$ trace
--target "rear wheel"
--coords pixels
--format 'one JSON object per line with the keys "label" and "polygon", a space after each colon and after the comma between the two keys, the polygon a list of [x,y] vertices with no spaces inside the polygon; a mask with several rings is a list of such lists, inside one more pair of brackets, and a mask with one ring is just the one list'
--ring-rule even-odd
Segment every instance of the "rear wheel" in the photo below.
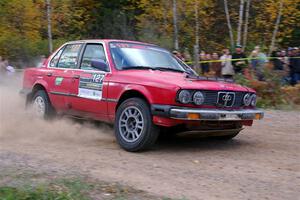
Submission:
{"label": "rear wheel", "polygon": [[131,98],[126,100],[121,104],[117,110],[115,122],[115,134],[118,142],[122,148],[128,151],[134,152],[144,150],[151,147],[156,141],[159,133],[158,127],[153,124],[152,120],[152,116],[148,105],[143,99],[137,98]]}
{"label": "rear wheel", "polygon": [[34,95],[32,99],[32,105],[33,114],[39,118],[48,119],[54,116],[54,110],[50,102],[49,98],[47,94],[44,90],[38,90]]}

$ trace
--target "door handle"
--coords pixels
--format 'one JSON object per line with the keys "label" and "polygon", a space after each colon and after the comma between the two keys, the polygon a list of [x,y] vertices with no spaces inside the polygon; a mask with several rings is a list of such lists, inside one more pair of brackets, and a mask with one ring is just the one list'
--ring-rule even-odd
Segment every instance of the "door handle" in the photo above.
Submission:
{"label": "door handle", "polygon": [[73,78],[75,79],[79,79],[80,77],[80,75],[74,75]]}
{"label": "door handle", "polygon": [[53,75],[50,71],[48,74],[47,72],[47,76],[50,77]]}

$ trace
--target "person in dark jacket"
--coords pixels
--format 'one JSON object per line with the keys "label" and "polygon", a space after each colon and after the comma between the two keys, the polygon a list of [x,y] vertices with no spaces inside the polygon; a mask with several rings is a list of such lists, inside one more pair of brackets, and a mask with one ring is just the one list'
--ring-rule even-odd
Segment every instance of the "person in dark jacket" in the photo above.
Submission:
{"label": "person in dark jacket", "polygon": [[237,45],[236,47],[236,51],[232,56],[233,61],[232,62],[235,72],[236,73],[243,73],[243,70],[247,65],[248,64],[247,60],[233,60],[236,59],[246,59],[246,55],[244,54],[242,50],[242,46],[241,45]]}
{"label": "person in dark jacket", "polygon": [[283,64],[284,64],[281,58],[281,52],[279,51],[274,52],[272,53],[272,57],[271,61],[273,62],[274,70],[283,70],[284,68],[283,69]]}
{"label": "person in dark jacket", "polygon": [[291,85],[297,85],[295,84],[300,83],[300,58],[299,50],[298,48],[294,48],[291,55],[289,65],[290,69],[291,81]]}
{"label": "person in dark jacket", "polygon": [[201,52],[200,57],[200,61],[202,61],[201,66],[203,76],[204,75],[208,73],[210,69],[209,70],[210,66],[210,64],[211,63],[205,62],[210,60],[210,54],[206,54],[205,52]]}

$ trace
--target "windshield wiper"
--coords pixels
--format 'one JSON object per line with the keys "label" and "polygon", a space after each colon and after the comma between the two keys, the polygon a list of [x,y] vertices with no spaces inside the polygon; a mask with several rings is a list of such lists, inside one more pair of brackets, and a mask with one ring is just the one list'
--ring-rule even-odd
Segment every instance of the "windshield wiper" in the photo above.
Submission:
{"label": "windshield wiper", "polygon": [[170,71],[184,73],[185,71],[178,69],[171,68],[165,67],[157,67],[154,69],[164,71]]}
{"label": "windshield wiper", "polygon": [[125,66],[127,67],[123,67],[122,70],[139,69],[150,69],[155,70],[155,68],[148,66]]}
{"label": "windshield wiper", "polygon": [[168,71],[172,71],[177,72],[184,73],[185,71],[178,69],[163,67],[156,67],[144,66],[140,65],[142,66],[127,66],[122,68],[123,70],[138,69],[149,69],[153,70]]}

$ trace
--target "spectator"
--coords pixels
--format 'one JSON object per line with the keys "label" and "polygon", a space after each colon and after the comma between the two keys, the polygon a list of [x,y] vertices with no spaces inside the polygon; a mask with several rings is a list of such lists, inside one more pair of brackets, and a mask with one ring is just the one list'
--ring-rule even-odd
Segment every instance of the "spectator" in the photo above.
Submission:
{"label": "spectator", "polygon": [[266,54],[262,52],[260,46],[256,46],[254,50],[257,51],[258,55],[258,62],[261,67],[265,67],[264,66],[268,61]]}
{"label": "spectator", "polygon": [[222,61],[221,64],[222,68],[221,72],[223,77],[226,78],[233,78],[234,72],[233,66],[231,61],[232,57],[230,54],[230,53],[229,49],[224,49],[223,52],[223,54],[220,59]]}
{"label": "spectator", "polygon": [[181,53],[175,50],[171,53],[173,53],[173,55],[180,59],[180,60],[185,61],[185,60]]}
{"label": "spectator", "polygon": [[272,57],[273,57],[275,58],[272,58],[272,62],[274,67],[274,70],[282,70],[284,69],[283,64],[283,60],[281,56],[281,52],[277,51]]}
{"label": "spectator", "polygon": [[283,68],[285,71],[289,71],[286,69],[288,69],[289,61],[289,57],[288,59],[287,54],[285,50],[282,50],[280,54],[280,58],[282,62],[283,66]]}
{"label": "spectator", "polygon": [[4,59],[3,61],[5,71],[8,65],[9,67],[9,63],[7,59]]}
{"label": "spectator", "polygon": [[290,58],[289,64],[290,70],[291,81],[291,85],[294,85],[300,82],[300,58],[297,56],[300,56],[298,50],[298,48],[293,48],[290,55],[291,55]]}
{"label": "spectator", "polygon": [[37,66],[38,68],[42,67],[47,59],[45,55],[41,55],[39,61],[37,62]]}
{"label": "spectator", "polygon": [[[221,63],[217,61],[218,62],[212,62],[211,65],[211,70],[214,71],[216,77],[220,77],[222,76],[221,72],[222,68]],[[213,53],[212,56],[212,60],[219,60],[219,55],[217,53]]]}
{"label": "spectator", "polygon": [[276,52],[280,54],[281,55],[277,56],[279,54],[277,54],[274,56],[271,57],[278,57],[281,63],[282,70],[278,70],[279,68],[276,63],[273,62],[274,66],[274,70],[277,70],[277,72],[282,78],[282,84],[285,85],[290,84],[291,82],[291,78],[289,74],[290,74],[289,63],[289,59],[285,50],[281,50],[280,52]]}
{"label": "spectator", "polygon": [[[211,61],[212,59],[212,58],[211,54],[207,53],[206,56],[206,61]],[[211,62],[207,62],[208,65],[206,73],[210,73],[209,72],[211,68]]]}
{"label": "spectator", "polygon": [[251,62],[250,60],[251,65],[251,69],[255,71],[256,71],[257,68],[259,64],[258,59],[258,52],[255,50],[253,50],[250,55]]}
{"label": "spectator", "polygon": [[293,48],[292,47],[288,47],[288,54],[287,52],[288,57],[291,57],[293,54]]}
{"label": "spectator", "polygon": [[251,65],[251,70],[254,71],[255,75],[257,78],[257,79],[261,81],[264,80],[263,71],[264,64],[265,63],[261,62],[259,55],[258,49],[254,50],[253,50],[250,56],[251,60],[250,63],[251,63],[250,67]]}
{"label": "spectator", "polygon": [[[242,46],[241,45],[237,45],[236,48],[236,52],[232,55],[232,59],[234,59],[232,62],[234,69],[235,73],[243,73],[243,67],[244,69],[247,65],[246,55],[244,54],[242,50]],[[241,60],[235,60],[236,59],[243,59]]]}
{"label": "spectator", "polygon": [[15,73],[16,71],[14,67],[10,65],[9,64],[6,68],[6,71],[7,75],[11,75]]}
{"label": "spectator", "polygon": [[209,58],[210,60],[210,54],[205,54],[205,52],[201,52],[200,57],[200,61],[202,62],[201,64],[202,74],[205,74],[209,72],[209,63],[207,62]]}
{"label": "spectator", "polygon": [[8,60],[3,60],[3,59],[0,55],[0,74],[5,74],[6,73],[7,61]]}
{"label": "spectator", "polygon": [[188,50],[188,48],[185,48],[184,51],[183,56],[185,60],[185,62],[192,61],[192,59],[191,55]]}

